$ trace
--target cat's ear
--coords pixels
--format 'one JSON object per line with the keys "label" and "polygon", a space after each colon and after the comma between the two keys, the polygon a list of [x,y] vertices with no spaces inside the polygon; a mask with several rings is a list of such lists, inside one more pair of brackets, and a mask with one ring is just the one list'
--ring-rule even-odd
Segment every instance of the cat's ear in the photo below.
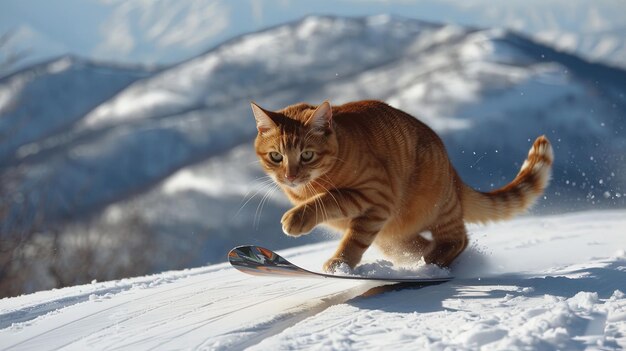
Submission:
{"label": "cat's ear", "polygon": [[329,130],[332,125],[332,109],[328,99],[321,104],[317,108],[314,112],[312,116],[304,124],[314,129],[325,130]]}
{"label": "cat's ear", "polygon": [[263,133],[277,127],[276,125],[269,115],[269,113],[253,102],[251,102],[252,109],[256,122],[257,128],[259,133]]}

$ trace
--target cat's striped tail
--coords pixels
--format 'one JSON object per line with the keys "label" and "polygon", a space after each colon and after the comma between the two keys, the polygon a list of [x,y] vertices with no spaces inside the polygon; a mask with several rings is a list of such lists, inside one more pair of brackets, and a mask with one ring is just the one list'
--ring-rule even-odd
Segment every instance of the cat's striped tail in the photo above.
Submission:
{"label": "cat's striped tail", "polygon": [[553,151],[550,143],[545,136],[540,136],[535,141],[529,152],[528,156],[514,180],[502,188],[489,192],[479,192],[464,184],[461,193],[464,220],[468,222],[486,222],[507,219],[530,208],[536,199],[541,196],[548,185],[551,175],[552,164],[554,159]]}

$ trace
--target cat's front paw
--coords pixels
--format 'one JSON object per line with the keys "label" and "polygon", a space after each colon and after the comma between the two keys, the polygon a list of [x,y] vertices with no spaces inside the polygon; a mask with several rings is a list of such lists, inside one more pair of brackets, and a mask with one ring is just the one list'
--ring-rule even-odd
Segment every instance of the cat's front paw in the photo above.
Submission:
{"label": "cat's front paw", "polygon": [[287,235],[295,237],[311,232],[317,223],[314,213],[304,205],[300,207],[297,207],[286,212],[283,216],[281,220],[283,232]]}
{"label": "cat's front paw", "polygon": [[323,266],[323,270],[327,273],[333,274],[334,273],[339,270],[340,271],[347,271],[343,273],[347,273],[350,272],[352,268],[348,262],[343,258],[337,257],[333,257],[326,261]]}

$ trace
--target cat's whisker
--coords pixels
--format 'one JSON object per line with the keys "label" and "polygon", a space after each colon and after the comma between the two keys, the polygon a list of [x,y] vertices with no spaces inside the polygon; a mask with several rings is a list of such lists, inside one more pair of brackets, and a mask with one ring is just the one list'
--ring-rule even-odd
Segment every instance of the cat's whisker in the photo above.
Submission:
{"label": "cat's whisker", "polygon": [[317,200],[320,204],[321,209],[322,207],[323,218],[324,222],[328,220],[330,218],[328,214],[327,210],[324,203],[319,196],[317,197],[316,198],[316,202]]}
{"label": "cat's whisker", "polygon": [[273,179],[270,178],[272,177],[267,176],[265,177],[256,178],[259,179],[268,178],[259,184],[261,187],[256,190],[255,193],[246,200],[246,198],[254,189],[249,190],[244,196],[241,202],[243,203],[239,208],[233,217],[237,217],[246,205],[264,189],[269,186],[273,183]]}
{"label": "cat's whisker", "polygon": [[[324,222],[326,220],[326,216],[324,212],[323,203],[320,202],[318,198],[319,197],[314,197],[313,200],[317,209],[318,205],[320,209],[320,214],[322,218],[322,222]],[[320,223],[319,221],[316,223]]]}
{"label": "cat's whisker", "polygon": [[[315,217],[317,223],[318,217],[318,208],[317,203],[314,202],[315,210]],[[307,192],[311,190],[311,188],[309,184],[307,184],[309,183],[305,184],[305,191]]]}
{"label": "cat's whisker", "polygon": [[[235,217],[239,215],[239,214],[248,203],[258,195],[261,191],[262,190],[266,190],[266,194],[271,188],[271,184],[267,184],[264,188],[260,189],[251,197],[242,205],[235,215]],[[257,207],[258,209],[258,206]]]}
{"label": "cat's whisker", "polygon": [[272,186],[274,182],[270,179],[262,182],[260,188],[258,188],[254,194],[241,206],[239,211],[236,213],[238,213],[255,197],[262,191],[266,191],[270,189]]}
{"label": "cat's whisker", "polygon": [[[254,179],[250,182],[255,183],[257,182],[261,185],[268,183],[269,181],[273,181],[273,180],[270,176],[266,175],[264,176],[262,176]],[[244,196],[244,198],[250,193],[253,189],[250,189]]]}
{"label": "cat's whisker", "polygon": [[272,187],[265,198],[264,199],[261,204],[261,209],[260,207],[259,215],[257,223],[259,223],[261,218],[262,212],[264,206],[270,199],[274,193],[278,188],[277,184],[276,186]]}
{"label": "cat's whisker", "polygon": [[[255,179],[254,182],[258,181],[257,180],[263,179],[265,180],[260,181],[256,184],[253,185],[250,190],[247,191],[243,198],[245,200],[246,197],[254,190],[256,186],[261,186],[261,188],[273,182],[273,178],[272,180],[271,177],[267,176],[268,177],[263,177]],[[257,189],[256,193],[254,194],[256,195],[260,189]],[[265,178],[266,178],[268,179],[264,179]]]}
{"label": "cat's whisker", "polygon": [[[331,191],[318,181],[314,180],[313,182],[314,182],[325,190],[325,191],[333,200],[336,204],[339,209],[340,207],[340,205],[337,199],[332,193]],[[328,181],[331,186],[337,191],[338,191],[336,187],[329,181]]]}
{"label": "cat's whisker", "polygon": [[271,185],[271,182],[265,181],[267,182],[262,183],[260,188],[256,189],[255,193],[246,200],[246,198],[253,190],[254,189],[249,190],[244,196],[241,202],[243,203],[239,208],[235,215],[235,218],[240,213],[243,208],[263,190],[267,187]]}
{"label": "cat's whisker", "polygon": [[[319,223],[318,218],[318,206],[317,201],[314,201],[315,209],[315,215],[316,223]],[[311,191],[311,194],[314,194],[314,190],[312,187],[309,183],[307,183],[305,184],[307,192],[308,191]]]}
{"label": "cat's whisker", "polygon": [[259,225],[263,207],[265,203],[273,193],[278,187],[276,184],[273,184],[273,188],[272,186],[265,194],[257,207],[255,214],[254,222],[253,223],[255,227],[255,230],[258,230],[258,225]]}
{"label": "cat's whisker", "polygon": [[[319,200],[325,214],[325,221],[329,219],[330,217],[327,210],[324,202],[322,201],[321,196],[317,198]],[[327,189],[326,191],[329,195],[333,196],[333,199],[337,205],[338,207],[339,205],[336,199],[334,199],[334,197]]]}
{"label": "cat's whisker", "polygon": [[268,175],[266,175],[254,179],[252,182],[255,182],[260,181],[261,183],[265,183],[266,181],[271,180],[273,181],[272,177]]}
{"label": "cat's whisker", "polygon": [[[307,184],[312,190],[312,197],[313,201],[317,204],[319,201],[320,210],[322,214],[322,217],[324,222],[326,221],[330,218],[327,210],[324,203],[321,199],[320,195],[318,195],[314,194],[316,193],[315,188],[309,184]],[[312,180],[311,182],[316,184],[320,186],[325,189],[318,181]]]}
{"label": "cat's whisker", "polygon": [[325,222],[329,218],[327,210],[326,210],[324,202],[321,199],[319,195],[314,197],[314,201],[318,203],[320,207],[323,221]]}

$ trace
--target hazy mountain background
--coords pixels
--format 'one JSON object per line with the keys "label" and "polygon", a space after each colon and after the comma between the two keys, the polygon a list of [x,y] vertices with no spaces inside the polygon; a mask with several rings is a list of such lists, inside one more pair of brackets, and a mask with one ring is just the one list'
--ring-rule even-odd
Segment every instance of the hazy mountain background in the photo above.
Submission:
{"label": "hazy mountain background", "polygon": [[[268,14],[291,8],[289,2],[264,12],[264,3],[180,1],[68,2],[82,16],[76,25],[88,20],[96,25],[83,25],[81,44],[57,45],[54,38],[42,41],[62,48],[58,52],[14,34],[4,47],[15,53],[30,44],[50,56],[76,48],[69,54],[19,69],[37,57],[35,53],[5,70],[10,73],[0,79],[0,224],[2,239],[0,286],[4,295],[84,282],[220,262],[233,245],[250,243],[282,248],[330,238],[321,231],[297,240],[282,236],[278,220],[288,205],[280,193],[264,185],[251,145],[256,132],[248,101],[253,100],[272,110],[300,101],[318,103],[328,98],[335,104],[366,98],[381,99],[422,119],[442,136],[455,165],[466,182],[485,191],[502,185],[513,179],[535,137],[545,133],[555,146],[554,182],[532,213],[551,214],[578,210],[625,207],[626,179],[624,162],[626,73],[614,62],[624,62],[618,45],[604,52],[584,40],[564,51],[560,38],[554,46],[537,32],[532,37],[509,30],[487,27],[503,25],[491,22],[470,26],[433,22],[425,10],[426,21],[391,15],[361,17],[311,16],[215,44],[217,36],[194,34],[198,28],[230,37],[249,27],[237,25],[219,31],[213,27],[243,12],[261,5],[259,25],[278,20]],[[568,5],[558,2],[548,2],[553,18],[519,14],[522,32],[552,22],[556,31],[593,34],[601,44],[623,29],[615,19],[617,2]],[[432,13],[443,13],[445,22],[461,15],[470,23],[474,12],[502,20],[531,9],[516,2],[488,11],[476,1],[450,12],[451,2],[433,3]],[[110,20],[104,8],[139,27],[117,35],[135,43],[129,48],[93,29]],[[15,1],[2,4],[16,23],[44,23],[36,14],[51,7],[46,3],[25,9]],[[72,39],[51,15],[49,37]],[[372,2],[365,13],[389,4]],[[114,21],[111,28],[123,30],[124,25]],[[338,13],[349,3],[339,2]]]}
{"label": "hazy mountain background", "polygon": [[52,2],[45,0],[4,0],[0,6],[0,33],[13,31],[12,47],[29,53],[20,65],[32,63],[57,55],[72,53],[98,60],[153,64],[174,63],[199,54],[235,36],[303,18],[311,14],[351,16],[365,16],[386,13],[436,22],[488,28],[498,27],[512,29],[559,49],[578,54],[589,60],[602,62],[624,68],[626,52],[626,3],[618,0],[587,1],[583,0],[516,0],[508,1],[470,0],[461,2],[450,0],[323,0],[312,2],[285,0],[132,0],[60,0]]}

